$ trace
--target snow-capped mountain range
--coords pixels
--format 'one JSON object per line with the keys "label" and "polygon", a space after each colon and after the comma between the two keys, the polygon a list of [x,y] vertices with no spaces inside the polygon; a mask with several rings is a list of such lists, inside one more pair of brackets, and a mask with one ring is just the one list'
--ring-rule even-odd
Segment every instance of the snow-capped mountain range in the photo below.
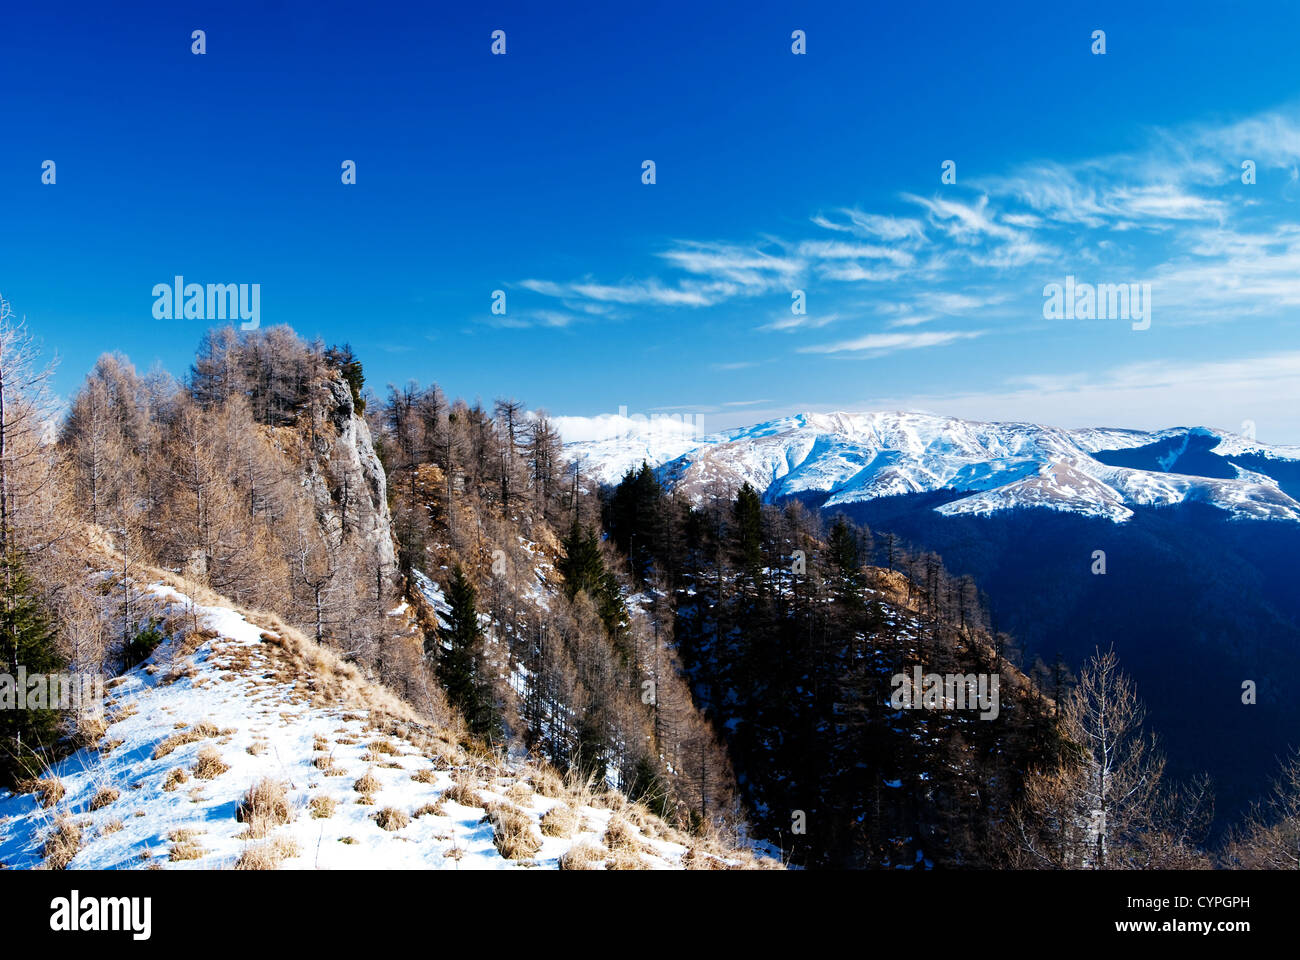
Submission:
{"label": "snow-capped mountain range", "polygon": [[1027,423],[981,422],[909,412],[800,414],[698,438],[676,430],[654,429],[654,422],[609,438],[568,443],[565,450],[586,478],[613,485],[644,461],[672,488],[693,498],[732,493],[746,481],[771,502],[794,496],[810,497],[830,508],[889,496],[947,491],[956,496],[934,509],[945,515],[982,515],[1023,507],[1047,508],[1123,522],[1139,507],[1202,501],[1238,517],[1300,522],[1295,482],[1300,476],[1300,447],[1269,446],[1237,434],[1203,427],[1175,428],[1153,432],[1108,428],[1066,429]]}

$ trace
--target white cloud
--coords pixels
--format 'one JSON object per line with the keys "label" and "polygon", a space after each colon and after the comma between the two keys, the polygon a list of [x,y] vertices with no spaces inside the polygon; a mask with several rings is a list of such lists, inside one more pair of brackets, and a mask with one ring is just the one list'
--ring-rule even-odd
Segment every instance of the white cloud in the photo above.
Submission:
{"label": "white cloud", "polygon": [[818,329],[835,322],[838,318],[838,314],[825,314],[816,316],[809,314],[796,315],[787,313],[779,316],[775,319],[756,328],[762,331],[792,332],[801,329]]}
{"label": "white cloud", "polygon": [[918,243],[925,240],[923,225],[918,220],[864,212],[856,209],[843,209],[838,212],[849,219],[848,224],[838,223],[821,214],[811,217],[812,222],[821,227],[839,232],[845,232],[864,237],[872,237],[887,241],[907,241]]}
{"label": "white cloud", "polygon": [[708,242],[682,242],[674,249],[660,253],[660,257],[690,273],[724,280],[742,287],[760,290],[770,289],[776,284],[787,284],[804,270],[805,264],[799,259],[773,255],[755,248]]}
{"label": "white cloud", "polygon": [[684,284],[674,287],[666,286],[657,280],[631,281],[620,284],[605,284],[589,281],[562,284],[549,281],[529,279],[519,283],[523,288],[554,298],[583,298],[607,304],[677,306],[709,306],[728,298],[730,287],[715,285]]}
{"label": "white cloud", "polygon": [[876,244],[848,243],[836,241],[803,241],[797,249],[801,256],[815,260],[849,260],[868,259],[887,260],[900,266],[911,266],[915,261],[914,255],[902,249]]}
{"label": "white cloud", "polygon": [[966,244],[988,237],[1011,241],[1021,238],[1018,230],[997,221],[996,214],[989,212],[989,196],[983,195],[973,205],[954,200],[938,197],[929,199],[911,194],[904,194],[904,199],[924,207],[929,213],[930,221],[956,242]]}
{"label": "white cloud", "polygon": [[798,352],[830,354],[850,352],[869,352],[874,355],[882,355],[898,351],[945,345],[961,340],[975,338],[983,335],[985,331],[960,332],[956,331],[928,331],[915,333],[873,333],[858,338],[831,343],[800,347]]}

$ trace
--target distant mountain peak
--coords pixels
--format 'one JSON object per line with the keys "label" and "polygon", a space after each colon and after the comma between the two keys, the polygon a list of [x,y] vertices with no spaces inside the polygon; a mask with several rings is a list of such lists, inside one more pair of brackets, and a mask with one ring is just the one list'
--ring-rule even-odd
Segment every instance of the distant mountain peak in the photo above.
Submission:
{"label": "distant mountain peak", "polygon": [[1123,522],[1138,508],[1192,502],[1211,504],[1237,517],[1300,522],[1300,503],[1295,498],[1300,477],[1300,448],[1265,445],[1245,436],[1203,426],[1177,427],[1153,432],[1120,428],[1067,429],[1026,422],[986,422],[908,411],[801,413],[701,437],[655,431],[566,444],[566,451],[589,480],[614,485],[630,470],[648,462],[671,487],[692,498],[731,493],[747,482],[771,502],[793,497],[812,498],[829,508],[891,496],[946,491],[956,496],[934,509],[945,515],[980,515],[1021,508],[1047,508]]}

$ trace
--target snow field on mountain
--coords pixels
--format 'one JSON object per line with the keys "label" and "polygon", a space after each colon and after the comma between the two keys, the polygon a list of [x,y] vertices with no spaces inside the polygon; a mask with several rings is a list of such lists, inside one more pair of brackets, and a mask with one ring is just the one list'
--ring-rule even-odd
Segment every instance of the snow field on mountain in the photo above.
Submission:
{"label": "snow field on mountain", "polygon": [[[612,484],[643,459],[673,488],[695,500],[748,483],[771,501],[793,496],[814,496],[826,508],[863,502],[883,497],[943,491],[967,495],[933,508],[946,515],[978,515],[1028,507],[1046,508],[1122,522],[1132,517],[1134,507],[1199,502],[1217,507],[1236,517],[1300,522],[1300,505],[1267,476],[1238,467],[1234,479],[1168,473],[1193,436],[1216,438],[1215,456],[1254,455],[1278,462],[1300,460],[1300,447],[1271,447],[1235,434],[1198,427],[1148,432],[1107,428],[1071,430],[1021,423],[983,423],[917,413],[799,414],[702,438],[683,453],[680,438],[658,449],[653,437],[626,436],[567,444],[566,450],[587,475]],[[1110,466],[1092,456],[1100,452],[1138,448],[1168,440],[1176,445],[1158,461],[1163,470]]]}

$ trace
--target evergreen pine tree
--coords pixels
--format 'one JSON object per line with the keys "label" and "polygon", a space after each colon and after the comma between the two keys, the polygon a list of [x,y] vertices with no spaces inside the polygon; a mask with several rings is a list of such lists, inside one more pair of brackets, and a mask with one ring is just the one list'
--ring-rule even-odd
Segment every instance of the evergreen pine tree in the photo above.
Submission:
{"label": "evergreen pine tree", "polygon": [[325,353],[326,360],[339,370],[350,389],[357,414],[363,414],[366,406],[362,393],[365,381],[362,364],[349,344],[345,344],[341,347],[330,347]]}
{"label": "evergreen pine tree", "polygon": [[[3,596],[0,600],[0,659],[13,684],[17,683],[19,667],[24,668],[28,676],[35,674],[47,675],[60,671],[64,665],[55,645],[55,632],[39,601],[33,594],[30,581],[17,558],[11,557],[0,562],[4,575],[0,580],[5,584]],[[18,690],[12,688],[4,693],[4,699],[15,697],[13,704],[0,703],[0,775],[0,782],[11,785],[18,779],[34,776],[44,765],[38,751],[49,748],[58,737],[58,715],[55,709],[14,709]]]}
{"label": "evergreen pine tree", "polygon": [[426,653],[436,656],[437,673],[447,693],[449,702],[461,712],[470,730],[474,735],[491,739],[500,735],[500,719],[497,715],[490,688],[481,674],[480,657],[483,637],[478,618],[476,591],[458,563],[454,569],[448,590],[449,614],[447,627],[439,630],[433,650],[426,640]]}
{"label": "evergreen pine tree", "polygon": [[557,564],[558,571],[564,576],[567,596],[571,600],[581,591],[586,592],[593,602],[607,630],[613,635],[624,618],[625,612],[617,580],[607,569],[600,551],[600,543],[594,531],[584,529],[575,521],[563,543],[565,555]]}
{"label": "evergreen pine tree", "polygon": [[639,470],[626,473],[615,491],[608,508],[608,527],[617,547],[628,555],[632,573],[638,582],[645,583],[663,552],[664,528],[663,489],[650,466],[644,461]]}
{"label": "evergreen pine tree", "polygon": [[751,589],[759,590],[763,587],[762,572],[762,508],[758,492],[746,481],[738,493],[734,507],[736,558],[740,570],[742,582],[746,582]]}
{"label": "evergreen pine tree", "polygon": [[862,553],[857,533],[843,516],[838,516],[831,529],[828,547],[829,557],[834,576],[833,585],[837,600],[855,608],[861,603],[863,590]]}

